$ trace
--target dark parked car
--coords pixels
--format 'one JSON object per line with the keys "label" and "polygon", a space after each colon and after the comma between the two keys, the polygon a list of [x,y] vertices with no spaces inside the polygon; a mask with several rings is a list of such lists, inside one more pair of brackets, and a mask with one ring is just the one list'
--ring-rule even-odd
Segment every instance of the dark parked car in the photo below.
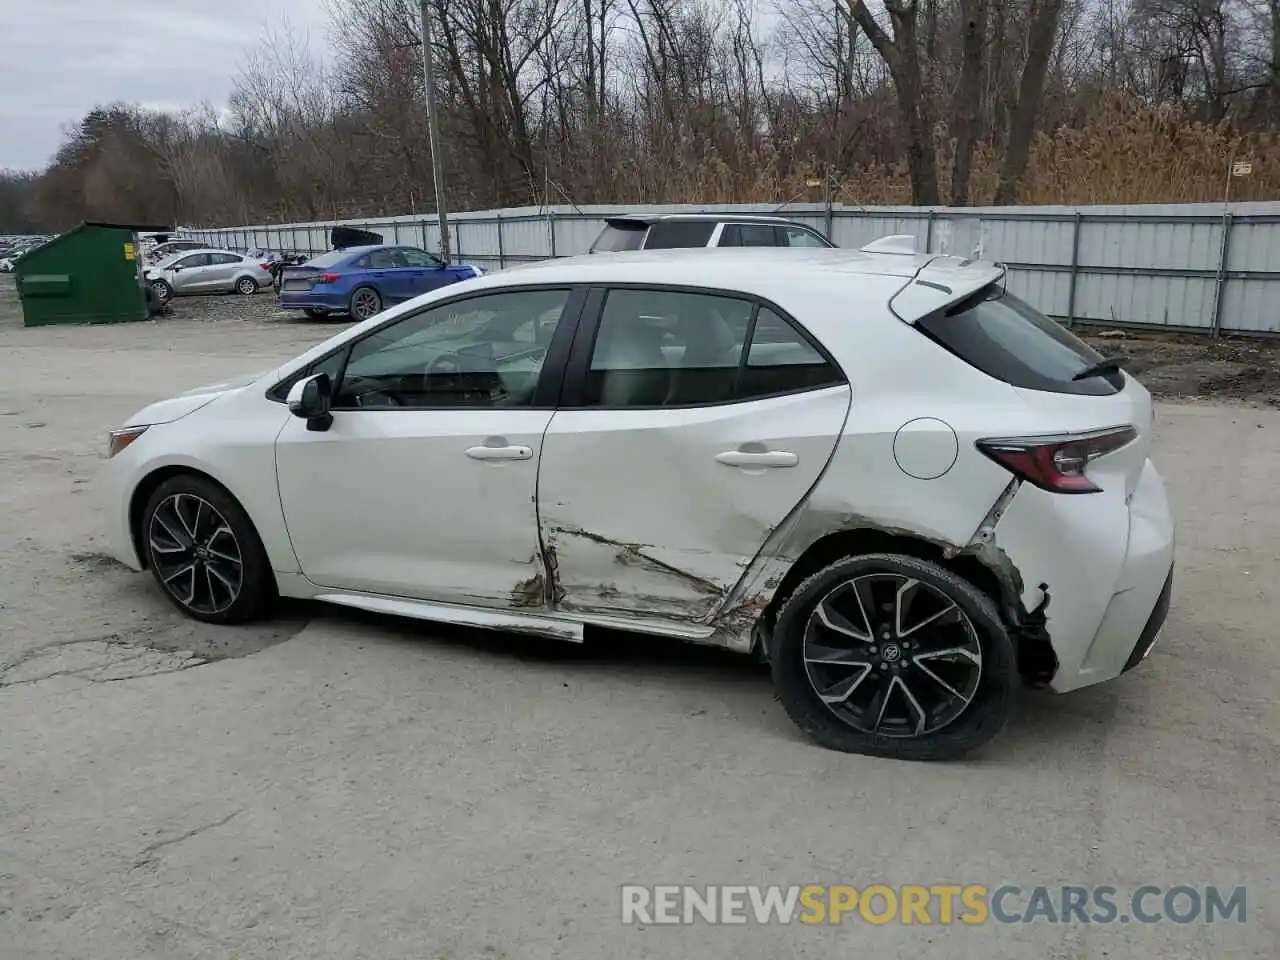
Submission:
{"label": "dark parked car", "polygon": [[714,247],[834,247],[832,243],[818,231],[801,223],[783,218],[760,215],[707,214],[670,214],[666,215],[639,215],[608,218],[604,228],[590,248],[590,253],[656,249]]}

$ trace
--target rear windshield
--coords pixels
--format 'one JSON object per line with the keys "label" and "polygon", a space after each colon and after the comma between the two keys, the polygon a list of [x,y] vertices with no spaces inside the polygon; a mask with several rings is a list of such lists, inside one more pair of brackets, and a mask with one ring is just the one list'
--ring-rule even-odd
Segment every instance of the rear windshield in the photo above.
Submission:
{"label": "rear windshield", "polygon": [[1103,359],[1102,355],[1055,321],[995,284],[949,309],[924,317],[917,325],[924,333],[961,359],[989,375],[1017,387],[1060,393],[1091,395],[1112,395],[1124,387],[1123,375],[1114,369],[1076,380],[1075,376]]}
{"label": "rear windshield", "polygon": [[345,250],[335,250],[320,255],[307,262],[307,266],[322,267],[328,267],[336,265],[346,259],[349,255],[349,251]]}
{"label": "rear windshield", "polygon": [[706,246],[716,225],[714,221],[700,220],[670,220],[656,222],[650,228],[643,248],[650,249],[696,248]]}
{"label": "rear windshield", "polygon": [[612,252],[636,250],[640,248],[643,243],[647,226],[641,223],[629,224],[620,224],[610,223],[604,229],[591,248],[591,252]]}

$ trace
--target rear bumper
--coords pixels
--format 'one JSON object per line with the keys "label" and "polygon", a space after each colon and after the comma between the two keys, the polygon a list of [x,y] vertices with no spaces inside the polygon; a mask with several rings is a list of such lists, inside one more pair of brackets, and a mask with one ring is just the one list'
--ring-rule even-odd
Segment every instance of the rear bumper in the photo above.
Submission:
{"label": "rear bumper", "polygon": [[1172,587],[1174,525],[1163,482],[1148,460],[1127,503],[1122,491],[1076,496],[1047,493],[1024,483],[998,524],[995,540],[1023,582],[1022,604],[1029,610],[1044,605],[1047,632],[1059,666],[1049,685],[1062,693],[1113,678],[1138,664],[1149,652],[1167,615]]}
{"label": "rear bumper", "polygon": [[1154,608],[1135,645],[1121,671],[1126,672],[1134,668],[1148,656],[1156,643],[1167,616],[1171,600],[1173,579],[1173,570],[1171,569]]}
{"label": "rear bumper", "polygon": [[334,311],[347,309],[347,294],[337,292],[327,293],[313,289],[309,291],[287,291],[282,289],[279,293],[279,305],[286,309],[320,309]]}

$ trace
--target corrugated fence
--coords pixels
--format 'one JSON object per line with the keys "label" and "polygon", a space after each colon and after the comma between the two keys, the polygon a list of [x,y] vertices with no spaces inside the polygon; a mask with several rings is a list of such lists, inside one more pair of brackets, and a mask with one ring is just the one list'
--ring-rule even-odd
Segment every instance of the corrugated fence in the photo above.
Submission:
{"label": "corrugated fence", "polygon": [[[725,212],[783,215],[821,229],[840,247],[857,247],[888,234],[914,234],[918,249],[998,260],[1010,267],[1009,288],[1051,315],[1072,322],[1266,335],[1280,333],[1280,203],[1057,207],[949,208],[789,205],[781,210],[775,205],[529,207],[451,215],[453,257],[491,270],[534,260],[585,253],[608,217],[624,213]],[[181,234],[233,249],[261,248],[320,252],[329,248],[328,229],[339,224],[381,232],[385,241],[438,250],[438,224],[432,216],[403,216],[355,220],[183,230]]]}

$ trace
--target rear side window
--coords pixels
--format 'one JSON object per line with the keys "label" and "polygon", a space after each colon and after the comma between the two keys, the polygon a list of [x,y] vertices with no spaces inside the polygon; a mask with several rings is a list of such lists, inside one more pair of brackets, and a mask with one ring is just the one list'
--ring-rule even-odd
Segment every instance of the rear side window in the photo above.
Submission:
{"label": "rear side window", "polygon": [[712,221],[700,220],[672,220],[656,222],[650,226],[644,245],[644,249],[664,249],[705,247],[709,241],[716,224]]}
{"label": "rear side window", "polygon": [[956,356],[989,375],[1017,387],[1052,392],[1085,395],[1112,395],[1124,387],[1123,375],[1114,370],[1074,379],[1104,357],[1061,325],[995,284],[953,307],[921,319],[916,325],[928,336]]}
{"label": "rear side window", "polygon": [[757,397],[816,389],[841,383],[844,377],[796,328],[772,310],[762,306],[757,315],[749,349],[738,390],[738,398]]}
{"label": "rear side window", "polygon": [[680,291],[624,289],[608,292],[583,390],[584,404],[612,408],[693,406],[732,402],[805,391],[843,383],[843,374],[794,326],[772,309],[733,297]]}
{"label": "rear side window", "polygon": [[727,247],[775,247],[780,245],[778,233],[773,225],[761,224],[747,224],[731,223],[724,226],[719,245]]}
{"label": "rear side window", "polygon": [[591,252],[614,252],[635,250],[640,249],[643,244],[647,228],[645,223],[609,223],[597,238],[591,248]]}

